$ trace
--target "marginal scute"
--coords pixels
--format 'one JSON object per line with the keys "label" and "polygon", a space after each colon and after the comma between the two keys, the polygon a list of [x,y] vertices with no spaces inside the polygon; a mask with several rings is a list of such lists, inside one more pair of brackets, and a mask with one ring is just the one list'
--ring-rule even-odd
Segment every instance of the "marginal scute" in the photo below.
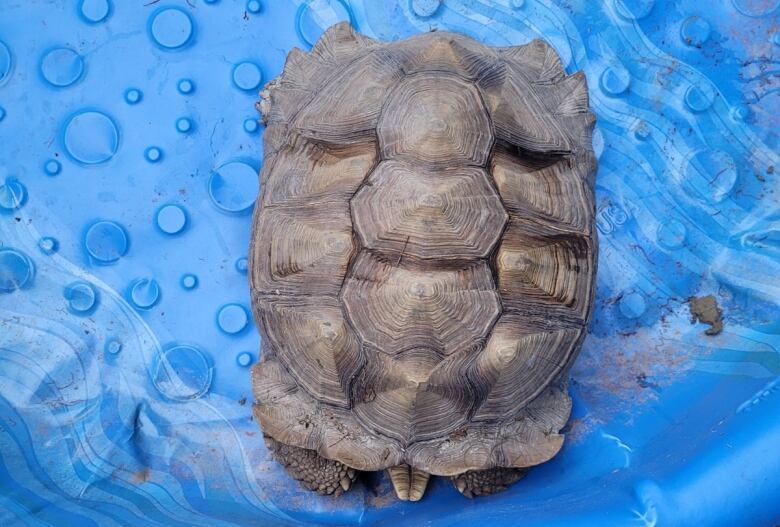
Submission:
{"label": "marginal scute", "polygon": [[377,41],[356,33],[347,22],[341,22],[326,30],[310,52],[306,53],[297,48],[293,48],[287,57],[282,75],[276,81],[270,92],[266,102],[268,106],[265,121],[269,124],[281,122],[290,123],[297,114],[312,98],[318,91],[320,86],[327,84],[328,80],[338,75],[343,68],[362,53],[367,53],[376,45]]}
{"label": "marginal scute", "polygon": [[535,84],[548,85],[556,83],[565,77],[565,72],[557,53],[551,46],[541,39],[535,39],[524,45],[498,49],[499,53],[519,70],[524,72],[528,79]]}
{"label": "marginal scute", "polygon": [[504,63],[493,50],[473,40],[454,33],[444,32],[430,32],[419,34],[407,39],[388,44],[389,49],[407,75],[422,72],[438,71],[451,73],[472,81],[479,85],[488,85],[497,81],[503,75]]}
{"label": "marginal scute", "polygon": [[273,165],[263,183],[263,206],[270,206],[282,204],[296,204],[300,205],[330,202],[342,204],[352,197],[377,162],[378,153],[374,144],[345,147],[332,147],[298,138],[279,151]]}
{"label": "marginal scute", "polygon": [[407,76],[399,82],[388,96],[377,127],[381,155],[383,159],[404,158],[413,163],[425,163],[449,166],[466,164],[480,166],[485,166],[493,140],[492,129],[488,115],[479,93],[472,83],[451,74],[429,71]]}
{"label": "marginal scute", "polygon": [[311,53],[314,56],[325,62],[334,62],[344,58],[353,58],[356,54],[380,44],[379,41],[370,38],[355,31],[348,21],[343,21],[335,24],[326,30],[321,36],[312,48]]}
{"label": "marginal scute", "polygon": [[556,87],[557,89],[558,104],[555,112],[558,116],[567,117],[576,117],[582,114],[589,113],[589,98],[586,80],[583,72],[579,71],[572,75],[567,77],[560,81]]}
{"label": "marginal scute", "polygon": [[505,309],[522,313],[529,319],[552,320],[561,325],[581,325],[586,322],[593,293],[593,275],[586,271],[595,265],[593,245],[589,237],[572,234],[559,234],[546,229],[540,230],[538,225],[513,216],[496,255],[497,285]]}
{"label": "marginal scute", "polygon": [[284,365],[301,388],[318,401],[343,408],[350,408],[349,390],[352,380],[364,364],[358,341],[344,319],[341,306],[337,299],[329,297],[276,297],[257,301],[262,308],[260,324],[266,337],[277,352],[278,359]]}
{"label": "marginal scute", "polygon": [[450,167],[433,170],[398,161],[383,161],[351,201],[353,224],[363,247],[385,253],[388,257],[429,259],[433,260],[487,257],[502,233],[508,215],[489,180],[490,176],[484,169],[473,167]]}
{"label": "marginal scute", "polygon": [[500,312],[501,307],[490,270],[484,261],[477,261],[467,267],[453,270],[441,269],[418,269],[383,260],[364,250],[357,256],[345,281],[342,296],[348,317],[364,343],[391,355],[415,348],[426,348],[446,356],[470,346],[484,338]]}
{"label": "marginal scute", "polygon": [[548,106],[555,103],[549,96],[545,97],[544,92],[528,83],[527,79],[513,68],[509,68],[501,87],[485,91],[485,99],[490,112],[497,139],[524,150],[539,154],[554,155],[570,154],[575,149],[571,140],[560,124],[550,114]]}
{"label": "marginal scute", "polygon": [[581,169],[582,164],[569,157],[557,158],[540,163],[506,149],[496,148],[491,159],[491,170],[495,183],[506,209],[511,213],[524,218],[530,218],[560,230],[586,234],[590,233],[593,204],[591,193],[588,189],[586,180],[587,172]]}
{"label": "marginal scute", "polygon": [[250,285],[253,291],[262,295],[323,295],[334,296],[338,294],[354,249],[354,244],[348,206],[343,204],[319,207],[264,207],[255,217],[253,237],[255,241],[250,252]]}
{"label": "marginal scute", "polygon": [[470,470],[481,470],[494,467],[510,467],[521,468],[534,466],[547,461],[557,454],[563,443],[563,435],[557,433],[565,424],[571,412],[571,399],[559,385],[551,384],[513,419],[495,423],[480,423],[481,427],[471,425],[465,433],[448,434],[445,440],[421,441],[407,447],[406,458],[414,461],[414,466],[432,474],[450,476]]}
{"label": "marginal scute", "polygon": [[302,390],[275,357],[264,357],[252,370],[253,387],[255,399],[252,412],[265,433],[282,443],[317,451],[323,457],[338,460],[354,469],[369,471],[381,470],[401,463],[404,457],[400,444],[388,438],[367,434],[365,428],[355,420],[353,413],[348,410],[321,405]]}

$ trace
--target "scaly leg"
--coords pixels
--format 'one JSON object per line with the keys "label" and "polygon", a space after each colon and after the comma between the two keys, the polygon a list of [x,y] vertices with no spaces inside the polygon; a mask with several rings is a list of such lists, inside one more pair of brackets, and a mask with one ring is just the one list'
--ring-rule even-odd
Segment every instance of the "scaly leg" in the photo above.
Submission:
{"label": "scaly leg", "polygon": [[451,478],[457,490],[467,497],[472,498],[475,496],[483,496],[506,490],[507,486],[519,480],[527,473],[528,469],[496,467],[491,469],[470,471],[454,476]]}
{"label": "scaly leg", "polygon": [[289,475],[300,482],[306,489],[314,491],[322,495],[331,495],[338,496],[350,489],[357,476],[358,472],[342,463],[322,457],[316,451],[283,444],[266,435],[265,437],[266,445],[276,460],[282,464]]}

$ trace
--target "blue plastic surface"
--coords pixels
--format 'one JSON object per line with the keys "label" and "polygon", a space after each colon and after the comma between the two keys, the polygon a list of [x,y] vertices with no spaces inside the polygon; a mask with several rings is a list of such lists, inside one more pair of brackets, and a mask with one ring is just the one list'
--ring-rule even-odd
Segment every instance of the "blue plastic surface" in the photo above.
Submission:
{"label": "blue plastic surface", "polygon": [[[1,0],[0,5],[0,526],[35,526],[367,524],[576,526],[771,525],[780,521],[780,208],[778,201],[780,162],[780,0],[664,1],[438,0],[162,0]],[[340,499],[324,498],[303,491],[269,458],[250,412],[249,366],[258,358],[259,339],[251,319],[246,272],[248,236],[262,153],[260,126],[253,106],[258,88],[279,73],[291,47],[309,47],[327,25],[346,18],[369,36],[392,40],[430,29],[457,30],[493,45],[521,44],[540,36],[557,48],[569,73],[584,69],[598,121],[594,142],[600,164],[596,186],[600,251],[597,300],[590,332],[571,377],[574,412],[563,452],[504,493],[472,501],[462,498],[447,481],[436,479],[420,504],[396,502],[386,477],[377,474]],[[713,293],[724,311],[725,329],[714,338],[689,320],[688,297]]]}

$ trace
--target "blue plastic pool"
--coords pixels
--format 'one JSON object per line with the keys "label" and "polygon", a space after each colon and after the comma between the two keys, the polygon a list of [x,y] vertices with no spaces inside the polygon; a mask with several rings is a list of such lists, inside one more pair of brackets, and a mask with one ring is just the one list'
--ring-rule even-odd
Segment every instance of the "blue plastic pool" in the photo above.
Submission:
{"label": "blue plastic pool", "polygon": [[[768,526],[780,522],[780,121],[780,0],[723,0],[715,5],[695,0],[495,0],[0,0],[0,526],[232,526],[297,524],[599,526]],[[436,480],[420,504],[397,502],[385,476],[375,475],[338,500],[303,492],[268,455],[251,414],[249,367],[258,359],[259,339],[251,318],[246,274],[248,237],[262,154],[261,133],[254,106],[259,87],[279,73],[290,48],[308,48],[328,25],[345,18],[370,37],[394,39],[433,29],[456,30],[493,45],[521,44],[540,36],[556,47],[569,73],[585,70],[598,123],[593,144],[600,161],[596,188],[600,249],[597,300],[590,331],[570,380],[576,404],[563,452],[507,491],[484,499],[466,500],[445,480]],[[689,298],[713,294],[724,314],[724,331],[712,337],[690,319]]]}

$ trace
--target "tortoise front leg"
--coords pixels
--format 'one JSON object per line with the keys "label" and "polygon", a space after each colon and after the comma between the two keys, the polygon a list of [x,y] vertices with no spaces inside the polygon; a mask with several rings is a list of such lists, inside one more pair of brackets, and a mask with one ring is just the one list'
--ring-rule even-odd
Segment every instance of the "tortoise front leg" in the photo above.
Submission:
{"label": "tortoise front leg", "polygon": [[264,436],[266,445],[276,460],[283,465],[287,473],[302,484],[306,489],[314,491],[322,495],[331,495],[338,496],[350,489],[357,476],[358,472],[342,463],[322,457],[316,451],[283,444],[268,436]]}
{"label": "tortoise front leg", "polygon": [[506,490],[507,486],[519,480],[527,473],[528,469],[497,467],[491,469],[470,471],[454,476],[451,478],[455,486],[460,493],[469,498],[487,495]]}

